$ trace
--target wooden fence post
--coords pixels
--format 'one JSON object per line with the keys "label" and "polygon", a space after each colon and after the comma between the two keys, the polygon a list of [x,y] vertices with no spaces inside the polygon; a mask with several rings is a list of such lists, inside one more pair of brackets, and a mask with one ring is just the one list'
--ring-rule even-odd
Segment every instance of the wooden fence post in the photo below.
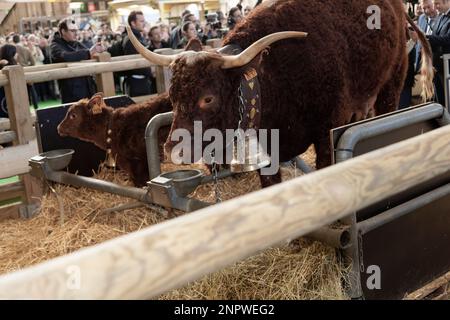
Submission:
{"label": "wooden fence post", "polygon": [[[163,93],[169,90],[172,74],[171,70],[167,67],[163,66],[155,66],[156,73],[155,76],[156,80],[157,92],[158,94]],[[174,50],[170,48],[162,48],[164,49],[159,49],[155,50],[155,53],[157,53],[165,55],[170,55],[174,54]]]}
{"label": "wooden fence post", "polygon": [[[113,72],[106,72],[104,73],[100,73],[95,76],[97,85],[98,91],[104,93],[105,97],[109,97],[114,96],[116,95],[115,90],[115,88]],[[104,52],[99,54],[96,58],[98,62],[110,62],[111,60],[111,56],[108,52]]]}
{"label": "wooden fence post", "polygon": [[[30,110],[27,86],[23,67],[18,65],[13,66],[9,66],[3,69],[3,73],[8,77],[9,82],[5,87],[5,92],[11,130],[16,132],[16,138],[13,142],[14,145],[23,145],[31,143],[36,143],[36,135],[33,126]],[[24,201],[24,205],[19,207],[20,214],[24,217],[31,217],[34,212],[39,206],[42,193],[42,187],[39,181],[28,174],[20,175],[20,179],[23,184],[25,193]]]}
{"label": "wooden fence post", "polygon": [[170,69],[168,67],[162,66],[156,66],[156,76],[155,74],[156,80],[157,92],[158,94],[163,93],[169,90],[171,77],[172,77],[172,73]]}

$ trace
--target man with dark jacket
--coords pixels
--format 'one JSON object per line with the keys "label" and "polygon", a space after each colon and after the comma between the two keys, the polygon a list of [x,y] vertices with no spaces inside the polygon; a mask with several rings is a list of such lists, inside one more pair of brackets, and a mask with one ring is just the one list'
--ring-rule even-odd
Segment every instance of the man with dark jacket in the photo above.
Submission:
{"label": "man with dark jacket", "polygon": [[[427,35],[431,35],[434,25],[438,18],[438,13],[433,4],[432,0],[420,0],[420,4],[423,10],[423,14],[418,17],[418,21],[417,23],[422,32]],[[420,70],[421,66],[421,44],[417,41],[416,48],[416,54],[415,65],[417,74]]]}
{"label": "man with dark jacket", "polygon": [[[144,68],[140,69],[136,69],[125,72],[125,92],[131,97],[147,95],[152,93],[156,93],[156,84],[150,68]],[[133,11],[129,14],[128,23],[137,39],[145,46],[148,46],[142,34],[146,22],[143,13],[140,11]],[[123,35],[123,49],[124,55],[139,54],[129,39],[125,32]]]}
{"label": "man with dark jacket", "polygon": [[435,82],[437,99],[440,104],[445,105],[444,76],[444,67],[442,55],[450,53],[450,0],[433,0],[434,6],[441,14],[433,26],[432,34],[427,36],[432,48],[433,54],[433,64],[436,70],[435,78]]}
{"label": "man with dark jacket", "polygon": [[155,26],[151,27],[148,34],[149,38],[149,42],[148,49],[152,51],[159,49],[166,48],[170,48],[169,43],[166,42],[162,40],[161,34],[161,30],[159,26]]}
{"label": "man with dark jacket", "polygon": [[[58,32],[55,33],[51,45],[51,55],[53,63],[66,62],[76,62],[84,60],[88,60],[96,56],[96,54],[105,51],[100,44],[94,45],[90,50],[77,41],[78,26],[73,19],[68,18],[61,21],[58,26]],[[85,77],[81,77],[59,80],[59,86],[61,94],[62,103],[74,102],[84,98],[91,97],[96,91],[95,83],[90,75]]]}

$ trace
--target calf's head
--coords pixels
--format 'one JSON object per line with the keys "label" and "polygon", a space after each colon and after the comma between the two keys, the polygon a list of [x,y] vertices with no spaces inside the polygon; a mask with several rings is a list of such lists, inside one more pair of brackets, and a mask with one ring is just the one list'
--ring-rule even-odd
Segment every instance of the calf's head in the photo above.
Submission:
{"label": "calf's head", "polygon": [[58,125],[57,129],[60,136],[69,136],[90,142],[97,142],[98,139],[105,136],[106,132],[106,127],[110,111],[111,108],[106,106],[104,102],[102,93],[97,93],[90,99],[83,99],[74,104],[69,108],[65,117],[62,122]]}

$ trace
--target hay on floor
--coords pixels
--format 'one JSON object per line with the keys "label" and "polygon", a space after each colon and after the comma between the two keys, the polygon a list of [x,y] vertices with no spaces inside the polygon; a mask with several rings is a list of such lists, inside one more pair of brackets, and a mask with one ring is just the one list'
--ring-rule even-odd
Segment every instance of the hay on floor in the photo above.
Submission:
{"label": "hay on floor", "polygon": [[[133,202],[133,200],[84,188],[77,188],[54,184],[56,194],[51,192],[45,195],[42,200],[42,207],[38,215],[29,220],[15,219],[7,220],[0,223],[0,274],[10,272],[72,252],[84,247],[100,243],[118,236],[144,228],[171,218],[173,213],[180,215],[185,213],[177,211],[172,212],[159,208],[145,206],[112,213],[105,212],[106,209]],[[279,248],[272,248],[204,278],[181,289],[175,290],[159,297],[165,299],[345,299],[342,286],[344,272],[333,249],[316,242],[302,240]],[[259,179],[256,173],[248,173],[220,180],[219,186],[222,197],[225,200],[260,189]],[[123,172],[103,169],[95,177],[124,185],[130,185],[128,178]],[[200,200],[214,202],[214,185],[210,183],[199,187],[192,195]],[[302,175],[294,166],[282,169],[283,181]],[[312,148],[301,157],[312,167],[315,156]],[[177,166],[163,165],[163,171],[173,170]]]}

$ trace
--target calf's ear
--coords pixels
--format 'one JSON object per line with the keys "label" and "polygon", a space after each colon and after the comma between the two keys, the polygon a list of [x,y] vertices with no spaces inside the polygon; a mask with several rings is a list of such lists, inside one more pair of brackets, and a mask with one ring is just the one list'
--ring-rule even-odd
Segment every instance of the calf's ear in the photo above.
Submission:
{"label": "calf's ear", "polygon": [[93,114],[95,114],[93,115],[102,113],[102,107],[106,106],[103,99],[103,93],[99,92],[101,93],[96,93],[89,101],[87,105],[88,110]]}

